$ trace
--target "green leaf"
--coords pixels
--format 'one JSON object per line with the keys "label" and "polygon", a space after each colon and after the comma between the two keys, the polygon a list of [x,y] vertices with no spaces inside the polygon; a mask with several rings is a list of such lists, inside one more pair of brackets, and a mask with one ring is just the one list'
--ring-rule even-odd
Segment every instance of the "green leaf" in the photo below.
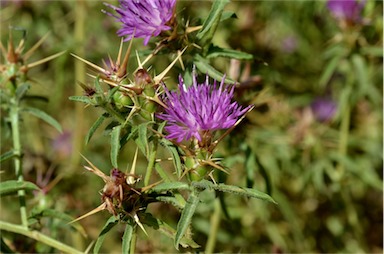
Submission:
{"label": "green leaf", "polygon": [[87,96],[71,96],[70,95],[69,100],[74,101],[82,102],[87,104],[91,104],[91,101],[89,97]]}
{"label": "green leaf", "polygon": [[[369,94],[369,91],[375,91],[369,88],[374,87],[371,83],[368,72],[367,67],[367,65],[364,58],[360,55],[356,54],[354,54],[351,59],[353,64],[354,70],[355,75],[356,73],[356,77],[358,85],[358,91],[354,91],[359,94],[358,95],[362,97]],[[372,94],[374,98],[376,94]]]}
{"label": "green leaf", "polygon": [[174,243],[175,247],[178,251],[179,245],[187,230],[189,225],[190,224],[194,213],[199,202],[199,198],[198,196],[199,192],[195,190],[195,191],[191,192],[191,193],[183,210],[179,221],[177,225],[176,234]]}
{"label": "green leaf", "polygon": [[104,97],[104,92],[100,84],[99,79],[99,75],[95,80],[95,82],[94,82],[97,93],[103,95],[103,99]]}
{"label": "green leaf", "polygon": [[[208,62],[201,57],[202,56],[197,55],[196,57],[195,55],[195,59],[194,63],[198,70],[203,73],[206,73],[211,77],[218,81],[221,81],[224,76],[225,75],[214,68],[214,67],[207,63]],[[233,84],[235,81],[231,79],[227,78],[226,78],[224,82],[228,84],[229,83]]]}
{"label": "green leaf", "polygon": [[161,183],[157,185],[151,189],[151,192],[159,192],[177,190],[186,190],[190,189],[190,187],[187,183],[181,182],[164,182],[166,183]]}
{"label": "green leaf", "polygon": [[231,185],[219,184],[215,184],[211,182],[206,180],[201,180],[203,181],[196,182],[192,182],[192,186],[193,186],[199,189],[213,189],[218,191],[230,193],[243,196],[260,199],[262,200],[271,202],[277,204],[269,195],[265,193],[252,188],[245,188]]}
{"label": "green leaf", "polygon": [[104,113],[96,120],[89,130],[85,138],[85,143],[88,144],[88,143],[92,137],[95,132],[100,126],[107,117],[109,117],[109,114],[105,113]]}
{"label": "green leaf", "polygon": [[99,235],[96,241],[93,252],[95,254],[99,253],[101,247],[107,233],[118,223],[118,219],[114,216],[111,216],[107,221]]}
{"label": "green leaf", "polygon": [[361,53],[367,55],[369,55],[375,57],[383,57],[383,48],[381,47],[372,46],[369,46],[361,48]]}
{"label": "green leaf", "polygon": [[46,113],[36,108],[28,107],[22,109],[23,111],[33,115],[41,119],[52,126],[53,127],[61,133],[62,133],[62,129],[60,124],[52,117]]}
{"label": "green leaf", "polygon": [[15,156],[17,156],[15,152],[13,151],[15,150],[10,150],[10,151],[3,153],[0,157],[0,162],[7,160],[14,157]]}
{"label": "green leaf", "polygon": [[26,95],[22,98],[25,100],[29,100],[31,101],[33,100],[45,102],[49,102],[49,99],[47,97],[38,95]]}
{"label": "green leaf", "polygon": [[254,55],[243,52],[231,49],[226,49],[215,46],[211,46],[208,51],[206,58],[210,59],[213,58],[222,57],[231,58],[242,60],[252,60]]}
{"label": "green leaf", "polygon": [[138,135],[135,141],[137,145],[143,154],[147,157],[148,138],[147,135],[147,125],[150,123],[148,122],[144,123],[143,123],[138,126]]}
{"label": "green leaf", "polygon": [[180,195],[181,197],[181,194],[175,194],[175,197],[169,196],[157,196],[154,198],[160,202],[163,202],[169,204],[170,204],[176,208],[177,209],[181,211],[185,206],[185,199],[183,203],[180,202],[180,198],[177,197],[177,195]]}
{"label": "green leaf", "polygon": [[221,16],[220,21],[221,22],[231,18],[236,19],[238,18],[235,12],[229,11],[224,11]]}
{"label": "green leaf", "polygon": [[192,68],[188,67],[184,70],[183,77],[184,85],[185,83],[188,87],[192,85],[193,81],[192,72]]}
{"label": "green leaf", "polygon": [[37,186],[31,182],[23,181],[11,180],[7,180],[9,181],[1,182],[0,183],[0,196],[10,195],[12,194],[16,194],[16,192],[20,190],[31,191],[36,190],[40,190],[38,186]]}
{"label": "green leaf", "polygon": [[[147,213],[146,213],[141,216],[141,221],[147,225],[148,225],[163,234],[172,239],[175,239],[176,232],[177,231],[165,222],[152,216],[151,214]],[[184,236],[180,241],[180,245],[185,248],[191,247],[192,248],[199,248],[200,246],[194,241],[190,238],[186,236]]]}
{"label": "green leaf", "polygon": [[26,83],[23,83],[23,84],[17,87],[16,94],[16,100],[19,101],[20,101],[29,89],[30,88],[30,84]]}
{"label": "green leaf", "polygon": [[197,37],[199,41],[199,45],[203,47],[209,44],[211,41],[213,37],[221,18],[222,13],[224,8],[227,3],[229,3],[229,0],[220,0],[218,1],[214,1],[212,7],[208,16],[206,20],[204,21],[202,29],[198,32]]}
{"label": "green leaf", "polygon": [[321,76],[320,77],[319,83],[320,87],[324,87],[327,85],[331,78],[333,74],[337,69],[339,66],[339,64],[342,59],[348,52],[344,48],[336,46],[329,49],[324,53],[324,57],[329,58],[327,57],[331,58],[331,60],[327,62],[323,72]]}
{"label": "green leaf", "polygon": [[122,238],[122,253],[130,253],[132,239],[133,233],[133,225],[131,223],[127,223],[125,229],[124,234]]}
{"label": "green leaf", "polygon": [[172,157],[172,161],[174,165],[176,172],[177,176],[180,178],[183,172],[182,167],[182,165],[179,153],[177,149],[173,143],[165,139],[164,138],[161,142],[162,145],[166,145],[165,146],[169,151],[170,152]]}
{"label": "green leaf", "polygon": [[118,168],[118,157],[120,146],[120,139],[121,125],[120,125],[113,127],[113,128],[110,134],[111,136],[111,154],[110,152],[111,162],[113,167]]}

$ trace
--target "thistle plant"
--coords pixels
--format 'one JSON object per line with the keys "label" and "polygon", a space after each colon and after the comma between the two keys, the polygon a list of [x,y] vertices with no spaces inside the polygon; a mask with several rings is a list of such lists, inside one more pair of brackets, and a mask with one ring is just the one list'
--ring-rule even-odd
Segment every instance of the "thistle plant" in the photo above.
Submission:
{"label": "thistle plant", "polygon": [[[73,55],[96,71],[96,75],[89,74],[95,79],[93,86],[83,84],[84,96],[71,96],[71,100],[82,102],[106,110],[91,128],[86,139],[87,143],[104,120],[110,120],[109,129],[111,140],[110,157],[113,168],[110,176],[106,176],[89,161],[91,168],[85,167],[102,178],[106,184],[102,193],[102,205],[79,218],[83,218],[106,209],[112,214],[111,221],[126,224],[123,246],[128,250],[134,250],[136,229],[137,224],[146,234],[145,226],[155,226],[148,219],[151,215],[147,210],[148,204],[154,202],[163,202],[172,204],[182,212],[176,229],[172,229],[175,248],[181,246],[195,248],[199,246],[186,233],[200,199],[198,194],[205,189],[227,192],[258,198],[274,202],[267,194],[251,189],[228,185],[218,182],[215,178],[215,171],[228,172],[214,153],[219,142],[233,130],[253,107],[252,105],[240,106],[233,98],[235,83],[218,72],[204,60],[204,56],[209,52],[210,42],[218,24],[225,2],[215,2],[205,24],[199,28],[201,32],[193,34],[186,23],[179,32],[172,25],[179,22],[174,14],[175,10],[175,1],[149,1],[137,2],[128,0],[120,2],[121,8],[106,4],[117,12],[119,16],[103,11],[109,16],[115,17],[123,26],[118,32],[118,36],[127,36],[124,41],[131,40],[126,53],[122,58],[123,41],[116,61],[110,60],[103,68],[78,56]],[[136,144],[138,150],[147,158],[147,166],[144,179],[144,187],[138,187],[135,165],[130,172],[123,173],[118,169],[120,152],[131,138]],[[163,32],[171,30],[172,37],[168,37],[169,44],[179,36],[182,43],[168,48],[165,44],[157,47],[142,61],[137,54],[137,70],[127,69],[132,49],[132,38],[142,37],[146,46],[152,37],[162,42]],[[148,71],[145,65],[149,60],[166,50],[178,53],[168,67],[157,75],[152,74],[155,70]],[[163,148],[171,152],[176,179],[170,178],[160,165],[161,158],[157,158],[158,150]],[[178,61],[183,63],[183,68],[188,67],[184,73],[179,76],[178,91],[172,91],[165,77]],[[245,53],[215,47],[212,53],[220,51],[223,56],[229,55],[240,58],[251,57]],[[196,68],[206,72],[205,83],[199,84]],[[151,182],[154,168],[161,177],[159,182]],[[156,227],[167,226],[165,222],[156,219]],[[96,243],[96,253],[104,238],[100,237]],[[190,86],[181,77],[192,77]],[[220,86],[215,79],[211,84],[209,74],[219,79]],[[186,200],[180,191],[189,193]],[[109,220],[105,227],[111,228]],[[187,69],[194,69],[188,73]]]}
{"label": "thistle plant", "polygon": [[[42,78],[29,70],[63,55],[65,51],[31,62],[33,52],[41,50],[46,36],[24,53],[26,33],[17,45],[12,37],[20,30],[11,27],[7,45],[0,44],[2,62],[0,68],[1,127],[9,131],[9,137],[2,132],[1,175],[5,172],[8,179],[0,181],[0,197],[17,202],[19,222],[0,218],[0,252],[83,253],[115,252],[118,248],[122,253],[157,252],[228,252],[217,243],[228,242],[232,252],[256,240],[261,249],[247,246],[241,251],[281,252],[285,250],[300,252],[331,252],[325,247],[313,248],[314,244],[331,234],[337,241],[345,236],[348,246],[341,251],[351,252],[362,235],[358,221],[361,212],[353,206],[354,196],[365,198],[373,190],[382,190],[382,181],[371,171],[382,162],[370,140],[378,136],[376,127],[368,136],[361,127],[378,119],[367,113],[370,105],[380,105],[376,89],[368,89],[371,81],[367,74],[375,71],[372,67],[383,54],[371,45],[375,34],[367,26],[372,21],[364,15],[376,5],[367,1],[327,1],[296,15],[328,11],[320,21],[328,20],[335,32],[332,38],[317,42],[319,37],[312,22],[295,21],[312,35],[324,54],[322,60],[309,58],[319,53],[304,43],[305,36],[284,34],[294,46],[278,42],[276,49],[273,35],[283,30],[270,31],[270,20],[257,27],[259,14],[240,3],[229,4],[229,0],[212,1],[206,16],[196,16],[188,9],[193,3],[173,0],[120,0],[112,2],[86,4],[80,0],[72,5],[103,15],[103,20],[92,20],[100,35],[82,28],[82,10],[63,17],[80,20],[75,26],[75,41],[90,46],[88,51],[81,51],[78,43],[64,56],[72,62],[87,66],[86,80],[71,80],[75,91],[66,88],[48,98],[33,94],[34,83]],[[86,147],[69,149],[69,153],[84,161],[71,160],[71,165],[52,162],[45,174],[41,165],[29,166],[28,140],[23,135],[30,132],[26,114],[33,115],[54,128],[51,133],[64,132],[66,141],[71,135],[68,122],[76,122],[73,114],[50,116],[35,101],[44,102],[64,96],[69,106],[88,113],[86,122],[79,123],[72,141],[78,142],[79,133]],[[246,20],[238,34],[233,29],[227,41],[222,41],[237,15],[229,9],[237,6],[243,15],[238,20]],[[327,216],[322,206],[330,210],[345,204],[347,216],[338,218],[341,208],[325,219],[323,225],[311,223],[315,216]],[[303,58],[311,75],[321,70],[315,82],[305,80],[306,86],[297,85],[304,75]],[[327,234],[318,239],[318,234],[308,236],[303,233],[324,226]],[[283,77],[273,69],[289,62],[288,75]],[[44,159],[55,153],[56,141],[42,152]],[[349,232],[343,237],[343,226],[357,230],[356,236]],[[276,10],[257,2],[262,10],[270,14]],[[327,63],[324,68],[316,68],[316,60]],[[154,243],[150,250],[142,250],[144,243]],[[268,56],[259,57],[259,46]],[[272,63],[267,70],[261,68],[267,61]],[[108,246],[106,239],[122,246]],[[57,197],[46,190],[58,189]],[[301,78],[291,77],[291,73],[297,72]],[[31,172],[37,175],[36,180],[30,177]],[[324,241],[326,247],[333,241]],[[375,156],[372,161],[366,154]],[[265,32],[258,31],[265,25]],[[266,231],[259,235],[254,231]],[[53,78],[58,73],[49,73]]]}

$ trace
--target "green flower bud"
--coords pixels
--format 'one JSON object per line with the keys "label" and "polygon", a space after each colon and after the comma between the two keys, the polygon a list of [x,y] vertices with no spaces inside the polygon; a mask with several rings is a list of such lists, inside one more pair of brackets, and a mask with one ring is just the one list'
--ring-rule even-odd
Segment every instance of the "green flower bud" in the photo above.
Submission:
{"label": "green flower bud", "polygon": [[123,92],[119,91],[116,91],[113,96],[113,100],[117,108],[120,109],[124,107],[132,106],[133,105],[133,101],[132,101],[131,97]]}

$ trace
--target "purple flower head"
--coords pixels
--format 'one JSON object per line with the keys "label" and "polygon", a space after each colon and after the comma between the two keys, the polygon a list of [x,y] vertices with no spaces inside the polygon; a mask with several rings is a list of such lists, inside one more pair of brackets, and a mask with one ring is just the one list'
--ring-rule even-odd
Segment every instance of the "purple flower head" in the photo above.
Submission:
{"label": "purple flower head", "polygon": [[361,12],[365,5],[365,0],[328,0],[327,5],[328,8],[335,18],[341,20],[345,20],[351,22],[356,22],[360,21],[361,17]]}
{"label": "purple flower head", "polygon": [[168,121],[165,130],[168,132],[167,139],[176,139],[177,143],[194,138],[200,142],[205,143],[207,137],[211,137],[214,131],[222,129],[227,129],[233,127],[240,117],[244,115],[252,106],[242,108],[237,102],[232,101],[234,90],[234,86],[230,87],[224,84],[225,76],[223,78],[218,88],[215,80],[213,85],[209,84],[208,74],[204,83],[198,85],[195,74],[193,76],[193,85],[187,88],[181,76],[179,78],[179,84],[178,91],[169,91],[165,88],[164,102],[167,107],[164,113],[155,115],[160,119]]}
{"label": "purple flower head", "polygon": [[120,8],[106,3],[105,5],[115,10],[117,14],[113,14],[103,11],[105,13],[116,18],[117,21],[122,23],[122,28],[116,33],[120,36],[126,36],[125,41],[131,40],[134,37],[144,38],[144,45],[146,45],[151,37],[158,36],[163,31],[172,29],[166,23],[171,20],[176,2],[176,0],[119,0]]}
{"label": "purple flower head", "polygon": [[331,120],[334,116],[337,110],[337,105],[334,101],[327,97],[319,97],[312,102],[311,107],[313,113],[316,119],[321,122],[325,122]]}

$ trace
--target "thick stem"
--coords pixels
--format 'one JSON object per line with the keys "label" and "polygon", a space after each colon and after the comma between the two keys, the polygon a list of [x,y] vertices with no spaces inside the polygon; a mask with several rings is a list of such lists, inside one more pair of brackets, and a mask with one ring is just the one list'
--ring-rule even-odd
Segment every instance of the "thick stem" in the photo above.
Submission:
{"label": "thick stem", "polygon": [[221,208],[219,198],[215,199],[214,208],[214,212],[211,217],[211,225],[207,243],[205,251],[205,253],[209,254],[214,252],[214,250],[216,243],[217,237],[217,233],[219,228],[221,216]]}
{"label": "thick stem", "polygon": [[[22,151],[20,138],[19,119],[19,111],[18,102],[14,101],[12,104],[10,110],[10,114],[12,134],[13,144],[13,148],[15,155],[13,159],[14,161],[15,173],[18,181],[23,182],[22,161]],[[21,221],[23,227],[27,228],[28,226],[27,212],[26,208],[25,195],[25,190],[19,190],[18,193],[20,205],[20,209]]]}
{"label": "thick stem", "polygon": [[4,221],[0,221],[0,230],[2,230],[19,234],[29,237],[54,248],[58,250],[67,253],[76,254],[80,254],[84,252],[82,252],[58,241],[51,238],[37,231],[31,231],[22,226],[5,222]]}

